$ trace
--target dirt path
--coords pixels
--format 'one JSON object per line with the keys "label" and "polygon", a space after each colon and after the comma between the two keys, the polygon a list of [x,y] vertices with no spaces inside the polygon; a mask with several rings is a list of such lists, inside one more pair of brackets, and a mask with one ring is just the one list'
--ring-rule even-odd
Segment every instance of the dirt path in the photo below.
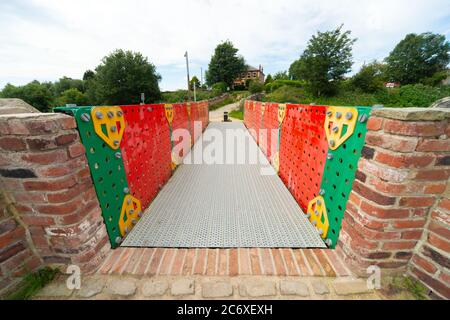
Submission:
{"label": "dirt path", "polygon": [[[210,110],[209,117],[210,121],[213,122],[221,122],[223,119],[223,114],[225,111],[229,112],[233,110],[235,110],[239,108],[239,102],[237,102],[235,103],[229,104],[215,110],[211,111]],[[232,119],[238,121],[240,120]]]}

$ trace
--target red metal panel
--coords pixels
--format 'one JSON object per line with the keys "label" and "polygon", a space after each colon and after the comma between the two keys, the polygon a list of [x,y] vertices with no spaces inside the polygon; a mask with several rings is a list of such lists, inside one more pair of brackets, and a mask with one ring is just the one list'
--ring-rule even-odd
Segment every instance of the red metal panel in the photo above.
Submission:
{"label": "red metal panel", "polygon": [[122,156],[129,186],[132,195],[140,200],[143,208],[147,208],[159,190],[167,181],[171,175],[171,149],[169,125],[165,116],[164,108],[164,104],[156,105],[121,106],[125,116],[126,126],[121,143]]}
{"label": "red metal panel", "polygon": [[[185,104],[173,104],[174,112],[174,118],[172,124],[172,131],[179,129],[185,130],[189,130],[189,116],[187,110],[187,105]],[[184,152],[182,148],[181,147],[180,154],[178,155],[182,160],[187,153],[187,149],[185,155]],[[182,138],[177,139],[179,140],[174,141],[174,146],[176,146],[180,143],[182,143]],[[190,148],[190,144],[186,144],[189,146],[189,150]],[[185,138],[188,138],[187,134]]]}
{"label": "red metal panel", "polygon": [[279,175],[302,208],[306,212],[309,201],[317,196],[320,188],[324,168],[328,149],[328,145],[324,129],[326,110],[326,106],[315,106],[292,104],[287,104],[286,115],[282,127],[280,149],[280,164]]}
{"label": "red metal panel", "polygon": [[278,143],[278,103],[271,103],[267,102],[265,105],[265,110],[263,116],[264,131],[263,132],[264,137],[263,138],[260,136],[260,140],[263,139],[260,141],[260,147],[268,159],[272,160],[273,154],[274,153]]}

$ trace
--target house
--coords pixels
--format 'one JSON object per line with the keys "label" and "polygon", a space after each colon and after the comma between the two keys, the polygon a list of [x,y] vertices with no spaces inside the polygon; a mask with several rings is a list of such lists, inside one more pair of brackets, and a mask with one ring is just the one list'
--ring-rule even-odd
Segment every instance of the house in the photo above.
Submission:
{"label": "house", "polygon": [[265,78],[265,77],[262,66],[260,65],[259,64],[259,68],[256,68],[251,66],[247,66],[247,71],[241,74],[239,78],[238,78],[233,82],[234,86],[245,86],[247,85],[249,80],[254,81],[264,82]]}

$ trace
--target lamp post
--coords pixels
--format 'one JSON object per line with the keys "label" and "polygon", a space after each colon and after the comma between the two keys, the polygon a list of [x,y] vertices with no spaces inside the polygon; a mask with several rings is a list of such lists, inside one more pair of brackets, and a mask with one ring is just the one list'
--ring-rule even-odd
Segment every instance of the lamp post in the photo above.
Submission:
{"label": "lamp post", "polygon": [[192,100],[191,99],[190,86],[189,67],[188,52],[186,51],[184,56],[186,59],[187,76],[188,94],[188,101]]}

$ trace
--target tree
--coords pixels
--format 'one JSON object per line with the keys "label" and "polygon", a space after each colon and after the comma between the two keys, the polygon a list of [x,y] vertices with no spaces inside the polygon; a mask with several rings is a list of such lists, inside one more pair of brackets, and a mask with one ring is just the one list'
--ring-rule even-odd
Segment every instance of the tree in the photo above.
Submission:
{"label": "tree", "polygon": [[420,34],[408,34],[403,40],[398,43],[394,49],[385,60],[388,65],[388,74],[391,81],[396,81],[402,84],[412,84],[420,82],[426,78],[430,78],[437,73],[444,70],[450,61],[450,44],[446,39],[444,35],[429,33],[424,33]]}
{"label": "tree", "polygon": [[98,104],[120,105],[121,104],[136,104],[140,102],[140,94],[144,92],[146,102],[157,101],[161,95],[158,83],[162,77],[157,73],[154,65],[147,60],[142,54],[129,51],[117,50],[102,59],[102,63],[96,67],[93,86],[95,90],[95,99]]}
{"label": "tree", "polygon": [[273,77],[274,80],[289,80],[289,76],[287,71],[280,71],[276,73],[275,73]]}
{"label": "tree", "polygon": [[268,74],[265,80],[264,84],[267,84],[273,82],[273,79],[271,75],[269,74]]}
{"label": "tree", "polygon": [[87,72],[86,70],[83,76],[83,80],[85,81],[88,81],[94,78],[95,77],[95,73],[91,70],[87,70]]}
{"label": "tree", "polygon": [[253,94],[262,92],[264,89],[264,85],[263,83],[259,81],[253,81],[255,80],[251,81],[250,82],[248,88],[249,88],[249,92]]}
{"label": "tree", "polygon": [[301,80],[301,70],[300,66],[301,64],[300,60],[295,60],[290,66],[288,72],[289,78],[293,80]]}
{"label": "tree", "polygon": [[195,88],[198,89],[200,88],[200,83],[199,79],[195,76],[193,76],[190,81],[189,86],[190,86],[190,90],[193,90],[194,88],[194,82],[195,84]]}
{"label": "tree", "polygon": [[56,99],[56,105],[60,106],[64,106],[67,104],[75,104],[78,106],[85,106],[89,104],[89,103],[88,99],[84,93],[75,88],[71,88],[63,92],[61,96]]}
{"label": "tree", "polygon": [[246,65],[243,57],[237,55],[238,49],[236,49],[230,41],[225,41],[217,46],[208,66],[208,71],[205,73],[207,85],[211,86],[216,83],[220,82],[224,82],[230,87],[232,86],[235,79],[241,74],[246,71]]}
{"label": "tree", "polygon": [[74,88],[81,92],[84,92],[85,90],[84,84],[83,80],[75,79],[73,79],[69,77],[63,77],[53,84],[53,88],[55,96],[59,96],[66,90]]}
{"label": "tree", "polygon": [[294,78],[298,80],[306,80],[311,92],[318,97],[322,94],[332,94],[336,91],[339,81],[342,80],[344,75],[350,71],[352,64],[352,47],[356,39],[350,39],[350,31],[342,32],[342,25],[333,31],[319,32],[310,39],[305,50],[299,59],[291,65],[290,70],[295,76]]}
{"label": "tree", "polygon": [[39,81],[35,80],[23,86],[15,86],[8,83],[1,92],[0,96],[4,98],[18,98],[23,100],[37,109],[42,112],[48,112],[51,108],[54,100],[54,96],[51,88],[52,84],[50,83],[40,83]]}
{"label": "tree", "polygon": [[378,90],[383,87],[383,84],[385,80],[385,75],[386,65],[383,64],[376,61],[373,61],[372,63],[362,66],[359,72],[353,76],[351,80],[351,84],[356,88],[358,88],[364,92],[372,93]]}

